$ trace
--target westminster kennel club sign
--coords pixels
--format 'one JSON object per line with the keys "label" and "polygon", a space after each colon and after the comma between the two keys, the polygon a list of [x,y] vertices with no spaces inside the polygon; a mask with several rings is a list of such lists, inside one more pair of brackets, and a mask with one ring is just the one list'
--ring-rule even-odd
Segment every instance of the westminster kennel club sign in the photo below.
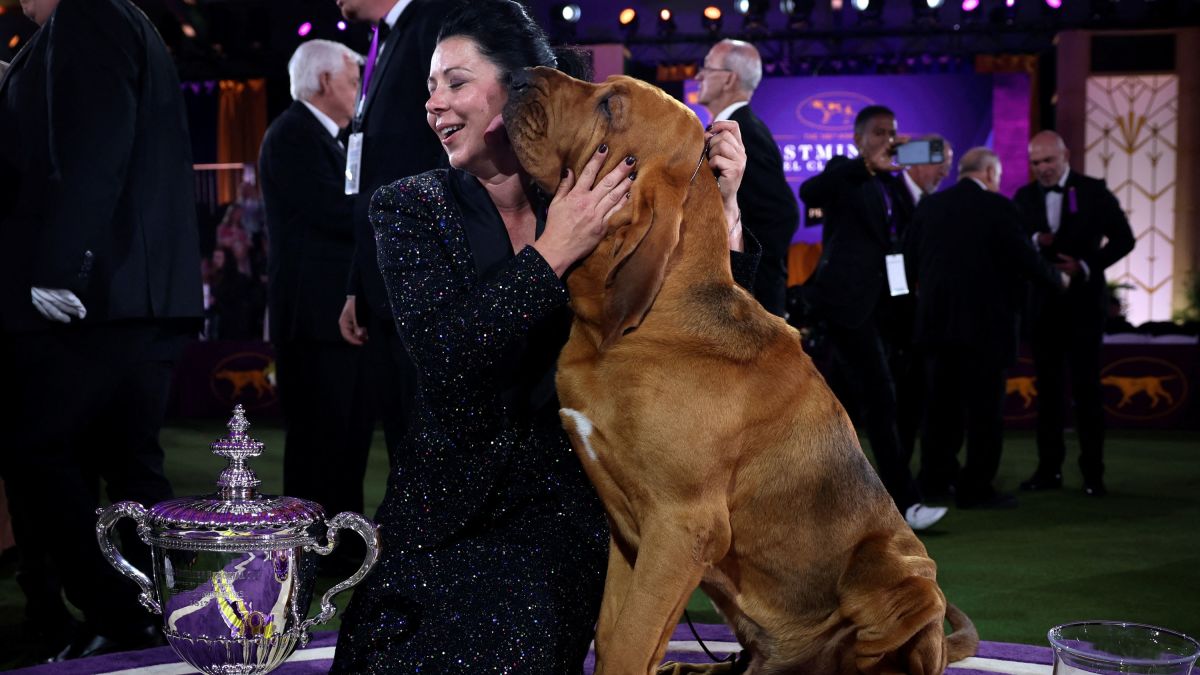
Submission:
{"label": "westminster kennel club sign", "polygon": [[[782,155],[785,175],[795,197],[801,183],[822,171],[827,161],[836,155],[859,156],[853,141],[853,122],[859,111],[870,105],[884,105],[896,112],[900,133],[917,136],[936,132],[945,136],[959,153],[971,147],[983,145],[993,146],[993,77],[988,75],[962,74],[938,74],[934,75],[875,75],[796,77],[764,77],[750,102],[755,112],[771,130]],[[697,101],[698,83],[689,80],[684,87],[684,101],[707,125],[711,116]],[[793,241],[809,243],[820,241],[820,227],[801,227]],[[1020,113],[1027,116],[1027,108]]]}

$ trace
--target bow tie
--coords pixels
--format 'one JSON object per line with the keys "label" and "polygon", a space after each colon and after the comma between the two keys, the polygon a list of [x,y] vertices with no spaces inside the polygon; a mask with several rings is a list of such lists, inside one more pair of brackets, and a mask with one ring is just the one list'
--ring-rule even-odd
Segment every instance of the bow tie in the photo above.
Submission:
{"label": "bow tie", "polygon": [[1046,194],[1053,193],[1057,193],[1061,194],[1064,192],[1064,188],[1058,184],[1052,186],[1043,188],[1043,193]]}

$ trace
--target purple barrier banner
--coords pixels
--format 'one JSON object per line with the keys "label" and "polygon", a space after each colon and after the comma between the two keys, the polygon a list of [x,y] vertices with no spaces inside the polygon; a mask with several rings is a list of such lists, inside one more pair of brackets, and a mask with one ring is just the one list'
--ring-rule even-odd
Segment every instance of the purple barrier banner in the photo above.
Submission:
{"label": "purple barrier banner", "polygon": [[[858,156],[853,140],[853,121],[858,112],[870,104],[886,105],[896,113],[899,133],[916,137],[930,133],[941,133],[952,145],[958,155],[973,146],[992,145],[993,117],[993,76],[973,74],[936,74],[928,75],[872,75],[764,78],[750,102],[755,112],[771,130],[783,156],[786,178],[794,193],[804,180],[821,172],[829,158],[837,155]],[[1021,84],[1009,78],[1004,81],[1004,109],[1017,108],[1012,114],[1024,121],[1024,128],[1017,124],[1013,135],[1022,135],[1018,146],[1028,138],[1028,85],[1024,104],[1019,103]],[[684,102],[697,113],[703,123],[708,124],[710,116],[697,99],[699,84],[689,80],[684,87]],[[1024,157],[1011,166],[1012,158],[1001,157],[1017,186],[1025,182]],[[793,242],[820,242],[820,227],[800,227]]]}
{"label": "purple barrier banner", "polygon": [[253,417],[276,417],[281,414],[276,389],[275,364],[272,345],[261,341],[208,340],[189,344],[176,366],[168,415],[192,418],[228,418],[235,403],[241,403]]}
{"label": "purple barrier banner", "polygon": [[[1107,426],[1114,429],[1200,429],[1200,401],[1194,393],[1200,382],[1200,349],[1194,344],[1105,344],[1102,351],[1101,382]],[[1035,428],[1038,391],[1032,360],[1027,347],[1023,346],[1017,365],[1008,372],[1004,416],[1007,428]]]}

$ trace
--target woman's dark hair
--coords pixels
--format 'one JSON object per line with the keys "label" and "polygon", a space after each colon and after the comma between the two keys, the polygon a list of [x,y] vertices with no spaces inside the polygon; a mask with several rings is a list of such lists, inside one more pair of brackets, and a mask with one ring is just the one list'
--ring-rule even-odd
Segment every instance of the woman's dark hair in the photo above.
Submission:
{"label": "woman's dark hair", "polygon": [[514,0],[472,0],[468,2],[459,2],[457,8],[448,15],[438,35],[437,42],[453,37],[462,37],[472,40],[478,47],[481,53],[500,69],[502,82],[507,83],[513,72],[522,68],[540,66],[555,67],[574,77],[587,79],[590,75],[590,65],[579,51],[567,49],[554,50],[550,45],[545,32],[529,15],[525,7]]}

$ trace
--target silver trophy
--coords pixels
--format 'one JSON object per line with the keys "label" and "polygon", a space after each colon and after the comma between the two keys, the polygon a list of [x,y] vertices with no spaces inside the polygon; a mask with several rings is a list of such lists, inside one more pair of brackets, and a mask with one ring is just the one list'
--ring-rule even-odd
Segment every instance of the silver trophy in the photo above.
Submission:
{"label": "silver trophy", "polygon": [[[297,647],[307,645],[310,629],[331,619],[337,611],[330,599],[360,582],[377,562],[380,544],[376,526],[358,514],[343,512],[326,521],[320,504],[292,497],[260,495],[256,489],[260,482],[245,464],[246,458],[260,455],[264,444],[246,435],[249,423],[240,404],[228,424],[229,435],[212,443],[213,453],[229,460],[219,477],[217,493],[206,497],[179,498],[157,504],[148,510],[132,500],[113,504],[100,512],[96,533],[102,552],[111,564],[140,587],[140,602],[150,611],[163,616],[165,638],[183,660],[204,673],[216,675],[245,675],[269,673],[283,663]],[[317,557],[333,552],[341,529],[351,529],[365,540],[368,550],[362,565],[351,577],[331,587],[320,599],[320,613],[307,619],[316,579]],[[118,553],[114,541],[113,526],[125,516],[136,521],[138,536],[152,548],[154,583]]]}

